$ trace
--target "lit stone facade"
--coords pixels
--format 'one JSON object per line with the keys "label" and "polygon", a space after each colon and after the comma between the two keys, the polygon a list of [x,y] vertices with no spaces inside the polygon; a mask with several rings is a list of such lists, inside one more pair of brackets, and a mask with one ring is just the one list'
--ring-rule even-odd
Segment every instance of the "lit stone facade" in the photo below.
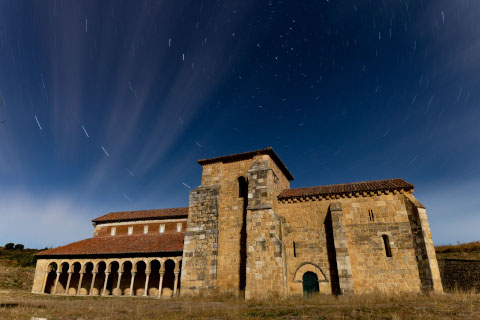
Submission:
{"label": "lit stone facade", "polygon": [[[377,291],[389,293],[400,292],[442,291],[440,276],[425,208],[413,195],[413,185],[398,179],[294,189],[289,188],[293,177],[272,149],[267,149],[199,161],[203,168],[201,185],[190,192],[189,208],[184,211],[146,212],[142,214],[114,213],[104,216],[114,221],[97,221],[94,237],[114,242],[97,250],[93,239],[84,246],[74,244],[40,254],[33,292],[65,293],[68,284],[68,294],[119,294],[156,296],[189,295],[214,291],[244,294],[246,299],[261,298],[273,295],[280,297],[315,293],[358,294]],[[106,254],[102,248],[113,246],[128,237],[129,228],[138,233],[147,230],[143,238],[138,234],[138,250],[128,243],[123,250]],[[160,278],[166,273],[165,264],[170,274],[168,288],[163,292]],[[158,231],[163,223],[171,230],[160,237],[149,234]],[[105,275],[113,264],[116,273],[110,281]],[[112,226],[125,235],[114,238],[111,230]],[[65,254],[70,260],[63,260],[59,254]],[[127,272],[123,270],[125,263],[130,264]],[[82,272],[89,275],[82,280]],[[124,271],[129,274],[122,280]],[[181,230],[174,230],[181,223]]]}

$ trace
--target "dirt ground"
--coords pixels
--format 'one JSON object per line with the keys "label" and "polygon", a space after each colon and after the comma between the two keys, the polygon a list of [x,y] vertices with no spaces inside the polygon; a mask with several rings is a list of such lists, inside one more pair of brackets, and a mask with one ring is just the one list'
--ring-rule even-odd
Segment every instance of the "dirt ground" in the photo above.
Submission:
{"label": "dirt ground", "polygon": [[30,319],[34,317],[50,319],[196,319],[246,319],[251,318],[304,319],[308,318],[317,319],[480,319],[480,294],[456,293],[452,294],[430,295],[418,294],[391,296],[380,295],[350,296],[340,296],[320,295],[307,300],[300,298],[290,298],[285,300],[275,299],[260,301],[246,301],[230,296],[203,297],[170,299],[115,297],[90,297],[58,296],[31,294],[23,289],[0,289],[0,319]]}

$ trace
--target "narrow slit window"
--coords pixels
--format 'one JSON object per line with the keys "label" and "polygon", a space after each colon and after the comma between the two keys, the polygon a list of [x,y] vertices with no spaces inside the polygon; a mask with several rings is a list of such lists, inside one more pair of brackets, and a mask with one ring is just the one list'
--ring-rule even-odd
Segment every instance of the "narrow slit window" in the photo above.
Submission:
{"label": "narrow slit window", "polygon": [[293,243],[293,249],[294,257],[297,257],[296,248],[296,244],[294,240]]}
{"label": "narrow slit window", "polygon": [[182,230],[182,223],[177,223],[177,232],[181,232]]}
{"label": "narrow slit window", "polygon": [[163,224],[160,225],[160,230],[159,231],[160,233],[164,233],[165,231],[165,225]]}
{"label": "narrow slit window", "polygon": [[111,236],[114,236],[116,233],[116,227],[112,227],[111,230]]}
{"label": "narrow slit window", "polygon": [[133,233],[133,227],[128,227],[128,235],[132,235]]}
{"label": "narrow slit window", "polygon": [[382,237],[384,244],[385,251],[386,257],[392,257],[392,255],[390,243],[389,237],[386,235],[382,235]]}
{"label": "narrow slit window", "polygon": [[241,176],[239,177],[238,178],[239,198],[244,198],[247,196],[248,188],[247,181],[245,177]]}
{"label": "narrow slit window", "polygon": [[148,225],[145,225],[144,228],[144,234],[147,234],[148,232]]}
{"label": "narrow slit window", "polygon": [[373,210],[368,210],[369,216],[369,221],[374,222],[375,220],[375,219],[374,215]]}

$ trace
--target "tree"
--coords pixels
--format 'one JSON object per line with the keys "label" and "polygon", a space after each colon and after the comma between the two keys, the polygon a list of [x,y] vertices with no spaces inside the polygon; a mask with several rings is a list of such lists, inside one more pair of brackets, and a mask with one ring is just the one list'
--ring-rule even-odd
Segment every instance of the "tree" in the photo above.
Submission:
{"label": "tree", "polygon": [[14,247],[14,249],[19,250],[23,250],[24,249],[24,245],[22,244],[16,244]]}
{"label": "tree", "polygon": [[5,249],[8,250],[12,250],[14,247],[14,243],[8,243],[5,245]]}

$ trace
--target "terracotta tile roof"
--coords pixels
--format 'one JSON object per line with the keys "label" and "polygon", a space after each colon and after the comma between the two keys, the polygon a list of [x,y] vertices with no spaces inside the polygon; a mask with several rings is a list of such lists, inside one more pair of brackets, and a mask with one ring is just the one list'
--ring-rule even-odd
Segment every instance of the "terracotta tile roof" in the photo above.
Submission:
{"label": "terracotta tile roof", "polygon": [[278,198],[280,199],[300,197],[323,195],[339,194],[365,192],[387,190],[397,190],[404,189],[405,191],[414,189],[414,185],[407,182],[402,179],[389,179],[383,180],[361,182],[322,186],[288,189],[281,192]]}
{"label": "terracotta tile roof", "polygon": [[230,162],[242,160],[250,159],[258,155],[269,155],[274,160],[277,165],[282,171],[284,173],[288,180],[292,181],[294,178],[285,165],[271,147],[268,148],[252,151],[230,155],[213,158],[207,159],[203,159],[196,161],[201,165],[214,163],[219,162]]}
{"label": "terracotta tile roof", "polygon": [[116,222],[123,221],[148,220],[162,219],[171,218],[186,218],[188,215],[188,207],[183,207],[181,208],[160,209],[148,210],[133,211],[121,212],[112,212],[92,220],[92,222],[98,223]]}
{"label": "terracotta tile roof", "polygon": [[183,251],[184,231],[177,233],[153,234],[146,235],[144,234],[100,237],[90,238],[52,249],[37,253],[36,256],[40,256],[91,255],[102,255],[121,254],[144,253],[179,252]]}

